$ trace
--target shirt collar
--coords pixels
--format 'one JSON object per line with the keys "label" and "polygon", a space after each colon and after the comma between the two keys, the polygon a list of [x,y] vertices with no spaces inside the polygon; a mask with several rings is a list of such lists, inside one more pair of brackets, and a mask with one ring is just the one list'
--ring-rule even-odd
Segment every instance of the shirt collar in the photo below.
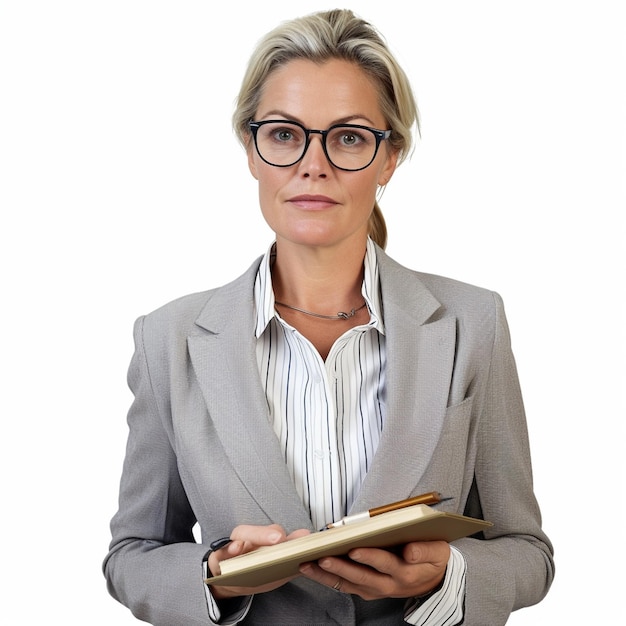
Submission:
{"label": "shirt collar", "polygon": [[[258,339],[263,333],[272,318],[276,317],[271,271],[272,258],[275,253],[275,243],[272,243],[263,257],[256,276],[254,290],[254,296],[256,311],[256,320],[255,335]],[[370,313],[370,319],[368,326],[375,328],[384,335],[384,328],[380,296],[379,271],[375,245],[368,236],[364,261],[364,277],[361,292],[368,306]]]}

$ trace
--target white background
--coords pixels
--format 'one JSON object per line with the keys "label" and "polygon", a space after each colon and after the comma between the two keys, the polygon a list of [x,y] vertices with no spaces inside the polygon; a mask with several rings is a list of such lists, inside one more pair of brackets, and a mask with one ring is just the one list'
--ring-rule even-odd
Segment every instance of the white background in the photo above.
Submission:
{"label": "white background", "polygon": [[[247,59],[258,37],[281,20],[335,5],[317,2],[55,1],[6,0],[0,4],[0,215],[2,400],[2,613],[11,624],[133,624],[135,618],[107,595],[100,567],[109,542],[108,521],[114,512],[126,434],[125,415],[131,399],[124,377],[132,351],[131,331],[134,318],[179,295],[222,284],[240,274],[272,239],[257,209],[255,185],[229,126],[232,106]],[[513,615],[511,625],[612,624],[624,592],[609,566],[624,567],[620,520],[601,515],[624,513],[624,260],[626,62],[623,42],[626,25],[616,3],[602,0],[450,1],[354,0],[351,8],[380,28],[413,82],[422,114],[423,136],[411,161],[403,164],[381,200],[390,231],[389,253],[405,265],[493,288],[504,297],[526,401],[536,480],[546,528],[556,547],[557,577],[544,603]]]}

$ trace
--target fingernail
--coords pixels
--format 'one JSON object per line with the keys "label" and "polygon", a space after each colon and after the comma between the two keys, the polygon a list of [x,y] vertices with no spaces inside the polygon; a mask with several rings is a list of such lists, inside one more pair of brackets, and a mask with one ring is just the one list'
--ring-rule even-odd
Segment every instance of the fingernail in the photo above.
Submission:
{"label": "fingernail", "polygon": [[280,533],[276,533],[273,533],[268,536],[268,540],[272,543],[274,543],[279,541],[281,537]]}

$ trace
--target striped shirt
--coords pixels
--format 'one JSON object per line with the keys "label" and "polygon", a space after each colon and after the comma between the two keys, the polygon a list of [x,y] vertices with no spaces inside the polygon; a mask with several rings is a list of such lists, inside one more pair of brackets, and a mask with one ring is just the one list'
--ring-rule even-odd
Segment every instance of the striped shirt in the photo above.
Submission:
{"label": "striped shirt", "polygon": [[257,360],[268,403],[273,428],[280,442],[285,461],[298,493],[316,528],[345,516],[356,497],[376,451],[385,419],[385,342],[378,288],[378,271],[373,244],[368,242],[362,293],[370,313],[369,323],[348,330],[334,343],[325,362],[311,342],[281,318],[275,310],[273,291],[271,287],[271,251],[266,254],[260,266],[255,287],[255,297],[257,304]]}

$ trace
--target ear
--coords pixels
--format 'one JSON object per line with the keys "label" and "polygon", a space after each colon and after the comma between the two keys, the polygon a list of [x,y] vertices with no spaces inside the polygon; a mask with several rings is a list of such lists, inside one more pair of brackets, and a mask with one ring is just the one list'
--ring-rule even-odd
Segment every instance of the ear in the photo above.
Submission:
{"label": "ear", "polygon": [[246,150],[248,162],[248,166],[251,173],[254,178],[258,181],[258,171],[256,161],[255,163],[256,152],[254,148],[254,143],[251,135],[248,135],[246,141]]}
{"label": "ear", "polygon": [[383,186],[387,184],[392,177],[394,173],[397,166],[398,159],[399,153],[397,150],[390,150],[387,154],[386,160],[384,165],[380,172],[378,180],[378,185]]}

